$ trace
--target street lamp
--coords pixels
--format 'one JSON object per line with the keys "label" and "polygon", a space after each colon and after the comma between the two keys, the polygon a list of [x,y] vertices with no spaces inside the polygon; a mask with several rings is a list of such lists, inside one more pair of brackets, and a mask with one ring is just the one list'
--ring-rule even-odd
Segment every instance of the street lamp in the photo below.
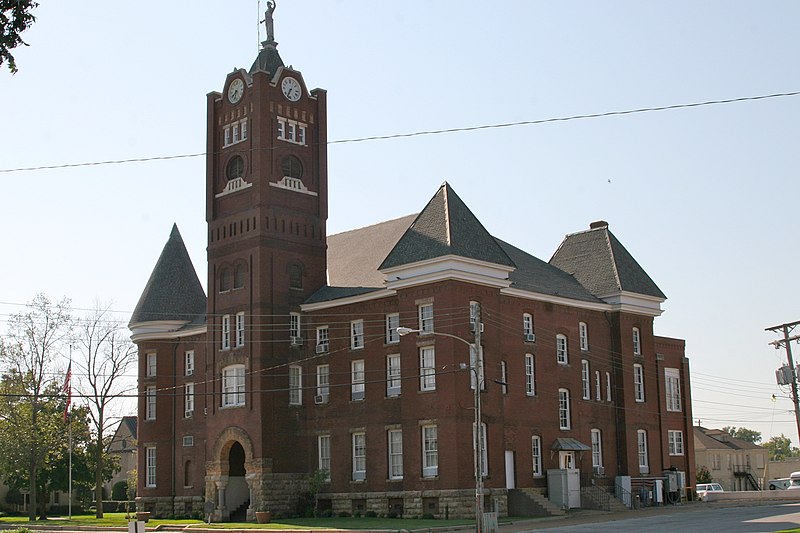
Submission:
{"label": "street lamp", "polygon": [[[482,452],[483,444],[482,440],[481,409],[481,399],[480,390],[482,385],[481,380],[483,375],[482,362],[480,355],[480,330],[479,326],[476,330],[474,344],[465,339],[448,333],[428,331],[424,333],[437,336],[449,337],[465,344],[470,347],[470,353],[475,349],[475,365],[468,366],[464,363],[459,364],[461,369],[469,368],[475,375],[474,400],[475,423],[474,436],[474,461],[475,483],[475,507],[476,529],[477,533],[482,533],[482,519],[484,506],[483,497]],[[423,333],[421,330],[404,327],[399,327],[395,329],[401,337],[411,333]]]}

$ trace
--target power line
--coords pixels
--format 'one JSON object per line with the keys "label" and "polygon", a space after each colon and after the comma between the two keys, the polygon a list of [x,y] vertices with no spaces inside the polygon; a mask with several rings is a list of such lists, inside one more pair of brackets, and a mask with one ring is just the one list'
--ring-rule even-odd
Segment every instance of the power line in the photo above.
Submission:
{"label": "power line", "polygon": [[[800,95],[800,91],[794,91],[771,94],[712,100],[680,104],[647,107],[587,114],[582,114],[523,121],[431,130],[360,137],[327,141],[327,145],[347,144],[424,136],[456,133],[524,126],[598,118],[662,111],[762,100]],[[30,167],[22,167],[6,169],[0,169],[0,173],[23,172],[83,167],[158,161],[206,156],[206,152],[196,153],[123,159]]]}

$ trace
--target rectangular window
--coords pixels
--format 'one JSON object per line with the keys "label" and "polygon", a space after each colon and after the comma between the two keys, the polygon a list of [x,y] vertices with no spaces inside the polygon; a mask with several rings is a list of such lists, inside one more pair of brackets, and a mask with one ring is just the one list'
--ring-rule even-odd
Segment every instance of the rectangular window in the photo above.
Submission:
{"label": "rectangular window", "polygon": [[385,342],[388,344],[394,344],[400,342],[400,337],[396,330],[400,326],[399,315],[398,313],[386,314],[386,337]]}
{"label": "rectangular window", "polygon": [[365,371],[364,360],[351,361],[351,400],[356,401],[364,400],[365,394]]}
{"label": "rectangular window", "polygon": [[667,411],[677,412],[681,411],[680,375],[679,370],[672,368],[665,368],[665,379],[666,405]]}
{"label": "rectangular window", "polygon": [[581,351],[588,351],[589,347],[588,340],[588,327],[586,323],[580,321],[579,326],[579,339],[580,347]]}
{"label": "rectangular window", "polygon": [[297,137],[296,142],[301,145],[305,145],[306,141],[306,127],[302,125],[298,125],[297,128]]}
{"label": "rectangular window", "polygon": [[423,458],[422,473],[423,477],[434,477],[438,475],[438,453],[437,426],[432,425],[422,427],[422,452]]}
{"label": "rectangular window", "polygon": [[146,420],[156,420],[156,386],[150,386],[146,388]]}
{"label": "rectangular window", "polygon": [[595,397],[596,401],[601,401],[602,397],[601,375],[599,371],[595,371]]}
{"label": "rectangular window", "polygon": [[720,470],[720,454],[716,453],[712,455],[712,469],[715,470]]}
{"label": "rectangular window", "polygon": [[386,393],[387,397],[399,396],[401,392],[401,369],[400,365],[401,361],[399,353],[386,356],[386,372],[387,388]]}
{"label": "rectangular window", "polygon": [[330,435],[318,435],[318,470],[325,471],[328,473],[328,479],[330,478],[331,460],[331,446]]}
{"label": "rectangular window", "polygon": [[523,333],[525,337],[525,340],[529,342],[533,340],[532,336],[534,335],[533,324],[533,318],[531,314],[525,313],[523,315]]}
{"label": "rectangular window", "polygon": [[426,304],[418,306],[419,324],[419,329],[421,333],[430,333],[434,331],[434,325],[433,304]]}
{"label": "rectangular window", "polygon": [[668,430],[669,455],[684,455],[683,436],[683,432],[678,430]]}
{"label": "rectangular window", "polygon": [[316,333],[316,353],[325,353],[329,351],[329,335],[328,326],[322,326],[317,328]]}
{"label": "rectangular window", "polygon": [[643,369],[642,365],[638,364],[634,364],[633,368],[634,386],[634,398],[636,402],[644,402],[645,400],[644,384]]}
{"label": "rectangular window", "polygon": [[285,132],[286,125],[284,120],[280,118],[278,118],[277,125],[277,138],[280,140],[284,140],[286,139]]}
{"label": "rectangular window", "polygon": [[351,322],[351,349],[355,350],[358,349],[362,349],[364,346],[364,337],[363,320],[359,319]]}
{"label": "rectangular window", "polygon": [[186,383],[184,387],[185,411],[185,417],[189,418],[193,416],[194,406],[194,392],[195,390],[194,383]]}
{"label": "rectangular window", "polygon": [[242,120],[240,124],[241,128],[241,139],[246,141],[247,137],[247,122],[246,120]]}
{"label": "rectangular window", "polygon": [[387,431],[388,451],[389,479],[394,480],[403,479],[403,461],[402,438],[402,431],[398,429],[393,429]]}
{"label": "rectangular window", "polygon": [[325,364],[323,365],[318,365],[316,369],[316,396],[315,403],[327,403],[329,398],[330,372],[329,365]]}
{"label": "rectangular window", "polygon": [[236,314],[236,346],[240,347],[244,346],[245,342],[245,316],[244,312],[240,312]]}
{"label": "rectangular window", "polygon": [[147,377],[155,377],[157,372],[157,352],[148,352],[147,355],[147,366],[146,373]]}
{"label": "rectangular window", "polygon": [[533,477],[539,477],[543,476],[542,463],[542,457],[541,436],[532,436],[532,461]]}
{"label": "rectangular window", "polygon": [[535,374],[535,362],[533,354],[525,354],[525,389],[526,395],[531,396],[536,395]]}
{"label": "rectangular window", "polygon": [[612,399],[611,384],[610,373],[606,371],[605,375],[606,391],[606,401],[611,403]]}
{"label": "rectangular window", "polygon": [[302,405],[302,367],[295,365],[291,365],[289,368],[289,405]]}
{"label": "rectangular window", "polygon": [[436,386],[435,361],[435,354],[434,347],[430,346],[431,347],[423,347],[419,349],[420,369],[420,391],[426,391],[435,390]]}
{"label": "rectangular window", "polygon": [[233,144],[239,141],[239,125],[237,124],[233,124],[232,129]]}
{"label": "rectangular window", "polygon": [[366,451],[365,432],[352,433],[352,480],[366,480]]}
{"label": "rectangular window", "polygon": [[299,313],[294,313],[290,313],[290,322],[289,326],[290,339],[293,344],[298,344],[301,336],[301,318]]}
{"label": "rectangular window", "polygon": [[182,439],[183,448],[184,447],[192,447],[194,446],[194,442],[193,435],[184,435]]}
{"label": "rectangular window", "polygon": [[634,356],[641,356],[640,330],[637,328],[633,328],[632,332],[632,336],[633,352]]}
{"label": "rectangular window", "polygon": [[230,315],[223,315],[221,319],[221,323],[222,325],[221,329],[222,333],[221,342],[221,349],[224,350],[230,349]]}
{"label": "rectangular window", "polygon": [[244,389],[245,385],[244,376],[245,365],[233,365],[223,369],[222,374],[222,407],[240,406],[245,404],[244,395]]}
{"label": "rectangular window", "polygon": [[591,398],[590,391],[590,373],[589,362],[586,360],[582,360],[581,363],[582,392],[582,399],[587,400]]}
{"label": "rectangular window", "polygon": [[157,470],[156,457],[156,447],[146,447],[146,487],[151,488],[156,487],[156,474]]}
{"label": "rectangular window", "polygon": [[603,467],[602,452],[602,448],[601,433],[599,429],[592,429],[591,432],[592,463],[592,467]]}
{"label": "rectangular window", "polygon": [[556,335],[556,340],[557,362],[560,364],[568,364],[568,353],[567,336],[560,334]]}
{"label": "rectangular window", "polygon": [[296,123],[290,120],[287,124],[287,139],[291,141],[295,141],[295,133]]}
{"label": "rectangular window", "polygon": [[559,401],[559,421],[560,429],[564,430],[568,430],[571,428],[570,413],[570,405],[569,390],[565,389],[559,389],[558,393]]}
{"label": "rectangular window", "polygon": [[639,464],[639,472],[643,474],[649,473],[648,451],[647,440],[647,434],[645,430],[638,430],[637,433],[638,460]]}
{"label": "rectangular window", "polygon": [[191,351],[185,351],[185,376],[189,376],[193,375],[194,371],[194,356],[195,354],[193,350]]}

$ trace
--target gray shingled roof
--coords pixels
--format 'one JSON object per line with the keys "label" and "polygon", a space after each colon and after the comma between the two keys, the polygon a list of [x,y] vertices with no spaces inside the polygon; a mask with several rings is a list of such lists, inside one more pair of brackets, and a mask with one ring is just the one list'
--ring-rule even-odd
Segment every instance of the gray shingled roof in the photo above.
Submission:
{"label": "gray shingled roof", "polygon": [[664,294],[639,264],[611,232],[606,223],[597,223],[589,230],[566,236],[551,259],[550,264],[574,276],[588,291],[597,296],[602,296],[624,291],[666,299]]}
{"label": "gray shingled roof", "polygon": [[261,50],[249,71],[250,76],[257,71],[264,71],[272,75],[276,73],[279,67],[283,67],[284,64],[275,46],[271,44],[266,44]]}
{"label": "gray shingled roof", "polygon": [[403,235],[379,267],[380,270],[449,255],[453,255],[511,267],[515,267],[513,262],[449,185],[445,182]]}
{"label": "gray shingled roof", "polygon": [[694,426],[695,449],[719,449],[742,450],[764,449],[764,447],[757,444],[734,437],[721,430],[715,429],[710,429],[699,426]]}
{"label": "gray shingled roof", "polygon": [[184,243],[176,225],[173,226],[170,236],[159,258],[130,319],[129,326],[144,322],[170,320],[180,320],[199,325],[204,324],[207,301],[204,291],[192,264]]}

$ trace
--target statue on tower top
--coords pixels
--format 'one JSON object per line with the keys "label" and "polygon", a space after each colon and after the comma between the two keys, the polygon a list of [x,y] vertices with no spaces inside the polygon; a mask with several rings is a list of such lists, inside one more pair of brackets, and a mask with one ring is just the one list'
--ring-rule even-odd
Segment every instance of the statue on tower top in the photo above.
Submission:
{"label": "statue on tower top", "polygon": [[273,0],[267,0],[267,8],[265,12],[265,19],[261,22],[265,22],[266,32],[266,42],[274,42],[274,23],[273,14],[275,10],[276,6],[276,2]]}

